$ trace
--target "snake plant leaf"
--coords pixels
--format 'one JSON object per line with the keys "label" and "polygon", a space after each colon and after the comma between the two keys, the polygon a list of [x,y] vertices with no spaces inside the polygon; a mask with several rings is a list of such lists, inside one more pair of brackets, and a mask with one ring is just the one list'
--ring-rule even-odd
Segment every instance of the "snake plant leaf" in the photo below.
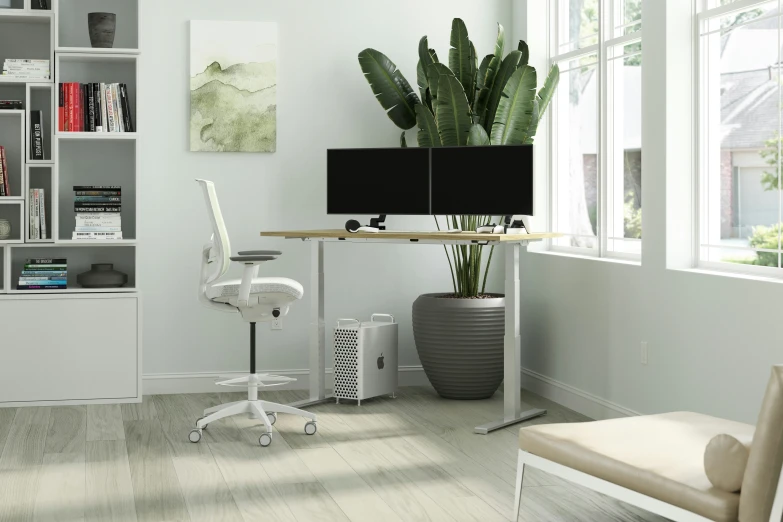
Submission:
{"label": "snake plant leaf", "polygon": [[539,99],[536,98],[533,102],[533,110],[529,126],[525,134],[525,139],[523,140],[523,144],[533,144],[534,139],[537,133],[537,129],[539,124],[541,115]]}
{"label": "snake plant leaf", "polygon": [[523,66],[516,70],[508,82],[503,92],[492,127],[491,138],[492,143],[496,145],[519,145],[525,143],[533,114],[536,96],[537,76],[535,68],[528,66]]}
{"label": "snake plant leaf", "polygon": [[447,76],[454,77],[454,72],[445,65],[438,62],[435,62],[428,67],[427,74],[430,90],[433,100],[433,108],[436,109],[434,112],[437,113],[437,103],[436,102],[439,91],[439,79],[443,76]]}
{"label": "snake plant leaf", "polygon": [[515,50],[508,54],[501,64],[490,89],[487,95],[486,107],[483,112],[483,125],[488,132],[491,132],[495,119],[495,115],[506,85],[515,72],[520,67],[520,63],[523,57],[521,51]]}
{"label": "snake plant leaf", "polygon": [[529,63],[530,52],[528,44],[524,40],[520,40],[518,47],[518,49],[523,55],[519,65],[528,65]]}
{"label": "snake plant leaf", "polygon": [[455,76],[442,76],[439,80],[436,120],[442,144],[446,146],[463,146],[467,144],[468,135],[472,124],[470,109],[463,86]]}
{"label": "snake plant leaf", "polygon": [[473,80],[475,72],[475,60],[471,55],[471,43],[468,37],[468,31],[464,22],[458,18],[454,18],[452,26],[449,55],[449,67],[463,86],[467,94],[469,94],[470,84]]}
{"label": "snake plant leaf", "polygon": [[393,62],[381,52],[368,48],[359,53],[360,66],[378,101],[387,113],[388,117],[400,128],[404,130],[410,129],[416,125],[415,105],[419,104],[420,100],[408,82]]}
{"label": "snake plant leaf", "polygon": [[434,115],[432,113],[428,108],[420,104],[416,106],[417,119],[419,130],[417,137],[419,147],[440,147],[442,145]]}
{"label": "snake plant leaf", "polygon": [[480,124],[473,124],[470,129],[467,144],[470,146],[484,146],[491,145],[490,139],[485,130]]}
{"label": "snake plant leaf", "polygon": [[[401,148],[407,148],[407,144],[405,131],[404,130],[401,134],[400,139],[400,144]],[[421,106],[422,105],[418,104],[417,107]]]}
{"label": "snake plant leaf", "polygon": [[544,84],[538,94],[538,99],[540,107],[540,113],[543,115],[546,111],[552,99],[560,80],[560,72],[559,67],[556,63],[551,69]]}

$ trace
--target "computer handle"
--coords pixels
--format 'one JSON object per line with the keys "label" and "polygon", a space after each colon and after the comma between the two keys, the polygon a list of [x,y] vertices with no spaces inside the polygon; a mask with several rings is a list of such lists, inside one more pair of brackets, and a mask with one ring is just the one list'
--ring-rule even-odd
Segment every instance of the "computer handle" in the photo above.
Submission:
{"label": "computer handle", "polygon": [[371,319],[370,320],[371,322],[375,322],[375,318],[378,317],[384,317],[389,318],[391,319],[390,323],[394,323],[396,322],[394,316],[390,314],[381,314],[377,313],[371,315]]}
{"label": "computer handle", "polygon": [[339,328],[341,325],[341,321],[345,321],[352,322],[358,324],[362,324],[357,319],[349,318],[341,318],[337,319],[337,327]]}

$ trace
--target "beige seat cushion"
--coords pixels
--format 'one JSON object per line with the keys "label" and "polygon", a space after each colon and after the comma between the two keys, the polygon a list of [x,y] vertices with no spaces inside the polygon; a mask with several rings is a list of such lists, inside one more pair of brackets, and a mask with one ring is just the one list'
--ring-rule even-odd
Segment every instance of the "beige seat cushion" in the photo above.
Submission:
{"label": "beige seat cushion", "polygon": [[749,456],[742,487],[740,509],[740,522],[769,522],[775,493],[783,464],[783,366],[773,366],[772,373],[763,402]]}
{"label": "beige seat cushion", "polygon": [[535,455],[693,512],[718,522],[737,522],[739,495],[718,490],[711,485],[705,473],[703,459],[705,448],[714,436],[723,433],[743,437],[753,433],[753,426],[694,413],[681,412],[583,423],[544,425],[521,429],[519,439],[521,449]]}
{"label": "beige seat cushion", "polygon": [[[276,294],[289,297],[288,301],[298,300],[303,297],[303,288],[301,284],[294,280],[286,278],[274,277],[253,278],[250,294]],[[230,302],[232,297],[237,298],[241,284],[241,279],[235,279],[231,280],[225,280],[211,286],[207,289],[207,297],[212,300],[222,302]]]}

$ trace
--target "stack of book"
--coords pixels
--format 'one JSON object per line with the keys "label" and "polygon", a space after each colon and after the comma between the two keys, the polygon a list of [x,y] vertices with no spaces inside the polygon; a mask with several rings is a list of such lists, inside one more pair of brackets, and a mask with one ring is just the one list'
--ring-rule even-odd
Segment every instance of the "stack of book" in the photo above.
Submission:
{"label": "stack of book", "polygon": [[23,102],[20,100],[6,100],[0,99],[0,110],[23,110]]}
{"label": "stack of book", "polygon": [[122,240],[121,213],[121,186],[74,186],[75,199],[76,227],[73,233],[73,240]]}
{"label": "stack of book", "polygon": [[48,233],[46,224],[45,193],[45,189],[29,189],[29,236],[31,240],[48,239]]}
{"label": "stack of book", "polygon": [[59,87],[58,130],[62,132],[135,132],[130,106],[126,83],[92,83],[88,84],[70,83],[61,83]]}
{"label": "stack of book", "polygon": [[11,196],[9,180],[8,162],[6,156],[6,149],[2,146],[0,146],[0,197],[5,196]]}
{"label": "stack of book", "polygon": [[17,290],[58,290],[67,288],[67,259],[27,259],[26,263],[19,279]]}
{"label": "stack of book", "polygon": [[50,73],[49,60],[21,59],[5,59],[4,61],[2,74],[4,78],[33,82],[46,80],[50,80]]}

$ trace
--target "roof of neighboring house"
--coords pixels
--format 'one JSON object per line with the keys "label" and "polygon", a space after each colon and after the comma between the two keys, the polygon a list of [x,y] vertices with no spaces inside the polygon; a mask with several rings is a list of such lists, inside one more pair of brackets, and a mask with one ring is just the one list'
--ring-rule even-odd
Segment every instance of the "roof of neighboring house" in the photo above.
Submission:
{"label": "roof of neighboring house", "polygon": [[764,148],[766,142],[774,137],[778,131],[780,104],[778,82],[771,79],[771,75],[777,76],[777,69],[764,68],[766,69],[732,73],[721,74],[721,144],[723,149],[755,149]]}

